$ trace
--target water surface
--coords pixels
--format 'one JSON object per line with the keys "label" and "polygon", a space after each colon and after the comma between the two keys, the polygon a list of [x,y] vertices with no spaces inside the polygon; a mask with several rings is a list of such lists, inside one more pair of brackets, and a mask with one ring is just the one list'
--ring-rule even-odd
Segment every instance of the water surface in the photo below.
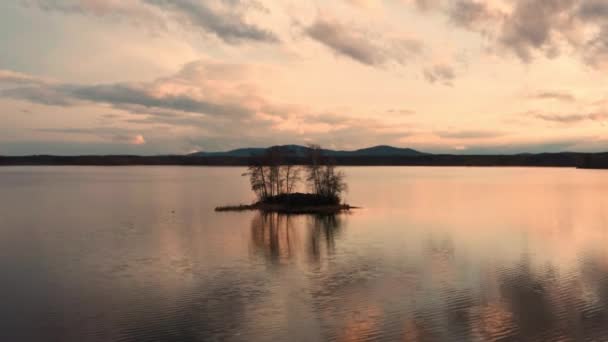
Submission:
{"label": "water surface", "polygon": [[0,167],[0,341],[367,341],[529,341],[608,340],[608,171],[540,168],[345,168],[350,186],[348,203],[365,207],[350,214],[334,216],[288,216],[213,212],[215,206],[252,200],[242,168],[158,167]]}

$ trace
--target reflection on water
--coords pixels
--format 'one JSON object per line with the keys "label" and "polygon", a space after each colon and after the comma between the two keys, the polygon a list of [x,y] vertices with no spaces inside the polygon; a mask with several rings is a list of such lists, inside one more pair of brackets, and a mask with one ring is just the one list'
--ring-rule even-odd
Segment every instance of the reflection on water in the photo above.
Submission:
{"label": "reflection on water", "polygon": [[[257,213],[251,221],[251,237],[252,245],[257,252],[265,257],[269,262],[278,264],[287,261],[302,251],[302,238],[306,241],[304,245],[311,262],[318,262],[324,257],[331,254],[334,250],[336,237],[340,232],[342,224],[342,215],[330,215],[326,214],[312,215],[297,215],[273,213]],[[304,220],[307,232],[303,238],[294,227],[303,224]]]}
{"label": "reflection on water", "polygon": [[348,202],[366,207],[347,215],[288,215],[252,213],[214,213],[213,207],[219,204],[251,200],[240,169],[151,167],[143,168],[65,168],[0,168],[0,268],[4,281],[0,283],[0,341],[402,341],[608,341],[608,206],[606,173],[585,170],[551,169],[405,168],[347,168],[351,189]]}

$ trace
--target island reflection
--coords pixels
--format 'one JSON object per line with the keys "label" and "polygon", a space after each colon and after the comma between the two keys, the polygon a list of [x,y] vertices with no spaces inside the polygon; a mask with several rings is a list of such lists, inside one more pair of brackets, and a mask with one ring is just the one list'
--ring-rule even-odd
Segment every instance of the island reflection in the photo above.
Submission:
{"label": "island reflection", "polygon": [[[266,258],[270,263],[279,264],[304,254],[312,261],[320,261],[323,256],[333,253],[335,246],[335,239],[340,233],[344,224],[342,215],[330,214],[302,214],[298,215],[266,212],[259,212],[251,219],[251,246],[256,255],[260,255]],[[304,232],[300,231],[298,227],[305,228]]]}

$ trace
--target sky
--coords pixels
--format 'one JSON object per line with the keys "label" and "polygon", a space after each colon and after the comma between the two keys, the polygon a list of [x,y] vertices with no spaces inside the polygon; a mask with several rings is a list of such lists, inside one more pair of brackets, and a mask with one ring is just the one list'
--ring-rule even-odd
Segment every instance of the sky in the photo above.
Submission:
{"label": "sky", "polygon": [[354,149],[383,144],[436,153],[504,153],[578,151],[587,152],[608,151],[608,1],[600,0],[81,0],[1,0],[0,4],[0,155],[57,154],[179,154],[197,151],[221,151],[244,147],[317,143],[327,148]]}

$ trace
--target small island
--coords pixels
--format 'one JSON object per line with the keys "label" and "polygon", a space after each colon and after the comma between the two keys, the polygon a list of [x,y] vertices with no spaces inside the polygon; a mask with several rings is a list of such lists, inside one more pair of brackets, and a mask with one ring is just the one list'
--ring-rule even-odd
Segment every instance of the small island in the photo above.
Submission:
{"label": "small island", "polygon": [[[306,155],[307,165],[295,165],[284,148],[278,147],[269,149],[264,155],[250,158],[248,170],[243,176],[249,176],[252,191],[256,194],[257,201],[251,204],[230,205],[217,207],[214,210],[220,212],[231,211],[259,210],[266,212],[273,212],[293,214],[306,214],[310,213],[333,214],[357,208],[342,202],[342,195],[346,190],[345,174],[341,171],[337,171],[331,159],[325,156],[320,146],[316,145],[310,145]],[[297,188],[304,185],[310,189],[310,193],[295,192]]]}

